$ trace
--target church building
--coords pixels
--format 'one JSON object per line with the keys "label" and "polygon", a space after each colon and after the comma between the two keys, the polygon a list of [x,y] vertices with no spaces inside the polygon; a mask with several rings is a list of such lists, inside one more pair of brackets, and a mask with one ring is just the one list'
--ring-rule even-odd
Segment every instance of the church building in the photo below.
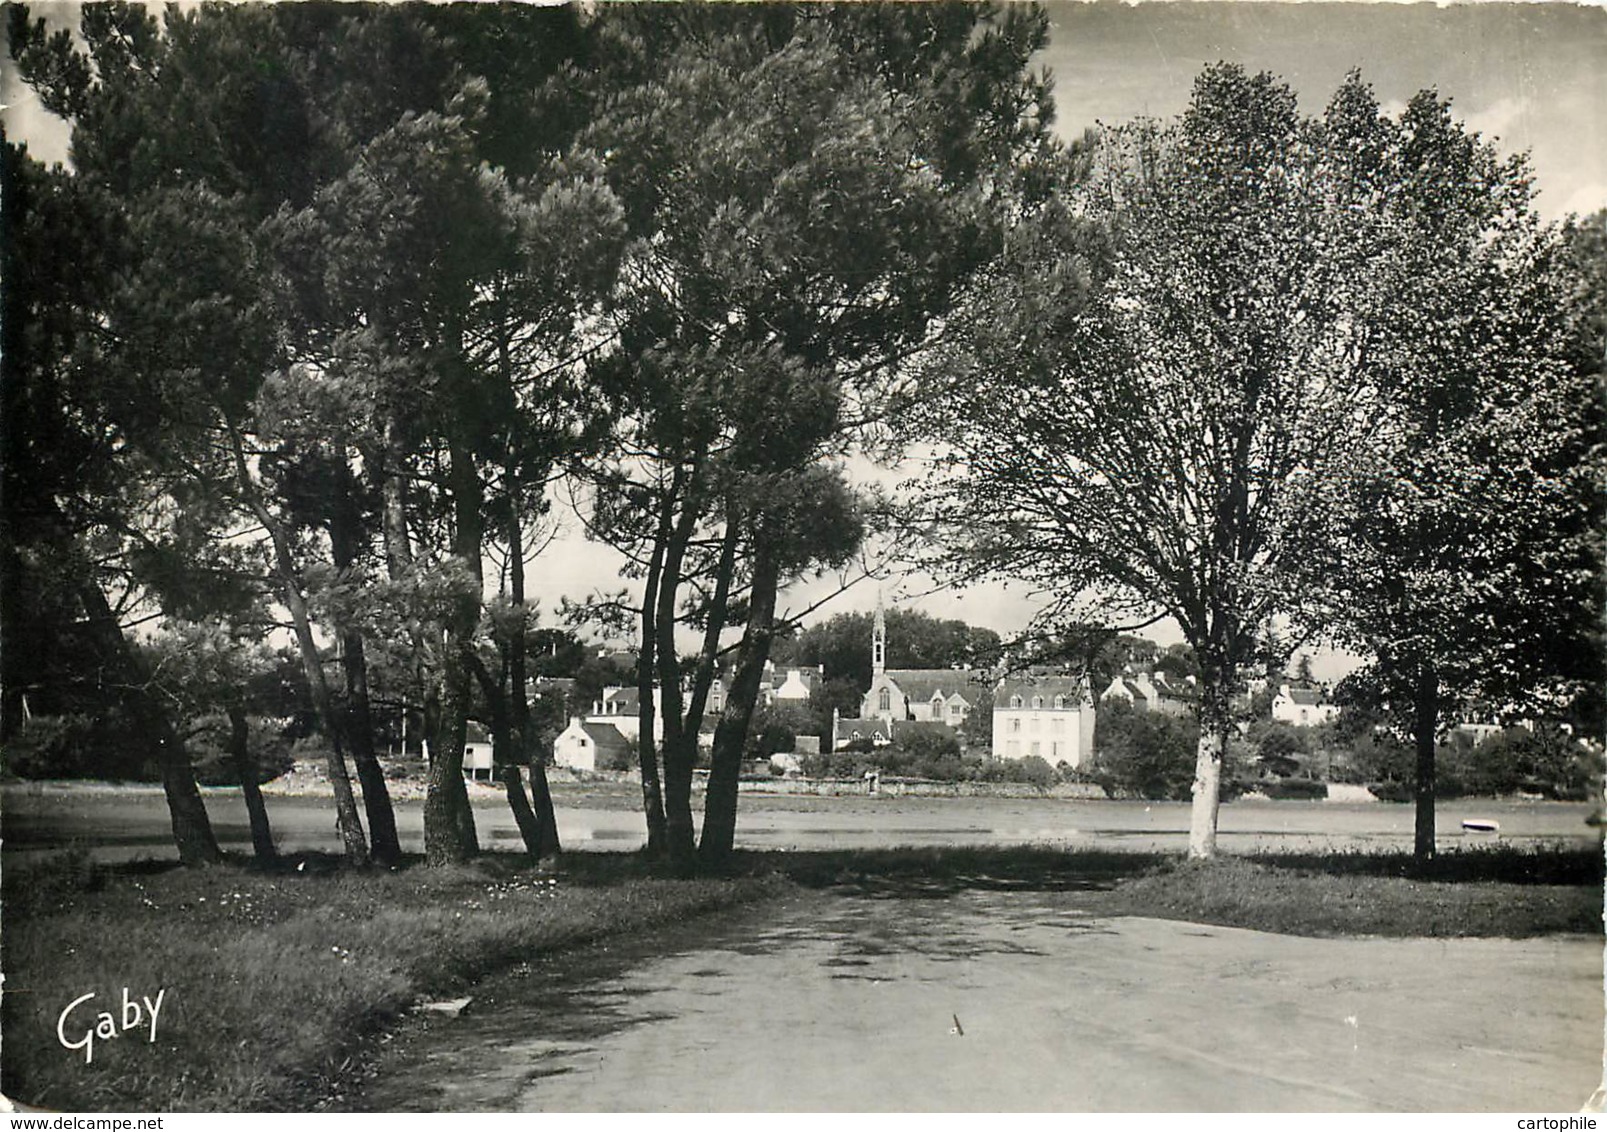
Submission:
{"label": "church building", "polygon": [[958,729],[969,715],[978,695],[970,672],[951,669],[886,669],[886,625],[882,608],[878,603],[873,626],[872,682],[861,704],[860,718],[893,721],[939,722]]}

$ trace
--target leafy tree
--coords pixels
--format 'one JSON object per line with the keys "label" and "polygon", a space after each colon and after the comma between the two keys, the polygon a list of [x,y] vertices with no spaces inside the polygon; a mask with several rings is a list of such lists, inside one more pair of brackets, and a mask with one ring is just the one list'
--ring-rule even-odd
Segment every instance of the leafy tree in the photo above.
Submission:
{"label": "leafy tree", "polygon": [[[613,102],[587,136],[594,148],[614,155],[608,170],[635,237],[625,262],[616,379],[630,406],[622,449],[631,456],[609,488],[599,526],[631,554],[646,583],[641,615],[642,658],[664,695],[664,818],[653,813],[657,761],[644,743],[642,768],[650,838],[684,863],[693,852],[689,768],[723,630],[743,623],[733,682],[717,733],[705,813],[703,854],[715,860],[729,851],[735,821],[736,776],[764,661],[777,628],[776,603],[780,587],[816,565],[843,562],[860,541],[861,512],[832,463],[849,449],[854,425],[880,419],[897,399],[900,367],[927,342],[962,280],[992,252],[993,215],[979,190],[994,161],[1042,137],[1045,90],[1022,74],[1045,29],[1041,14],[960,7],[902,8],[726,9],[644,7],[610,13],[611,61],[603,73],[646,76]],[[674,636],[678,613],[702,633],[703,647],[683,666]]]}
{"label": "leafy tree", "polygon": [[[1331,487],[1364,432],[1358,327],[1349,300],[1359,266],[1349,235],[1358,215],[1333,166],[1353,140],[1342,122],[1303,120],[1290,88],[1221,64],[1201,73],[1186,113],[1168,125],[1144,122],[1102,130],[1062,164],[1053,196],[1016,218],[1008,264],[981,289],[951,353],[952,385],[915,424],[943,438],[928,497],[950,568],[964,578],[996,574],[1028,579],[1056,596],[1040,620],[1045,627],[1106,622],[1135,628],[1169,617],[1177,623],[1198,664],[1201,691],[1189,854],[1213,854],[1222,770],[1238,670],[1262,649],[1260,625],[1304,602],[1299,570],[1333,538]],[[1175,789],[1169,771],[1145,778],[1146,789]]]}
{"label": "leafy tree", "polygon": [[1370,674],[1394,720],[1415,738],[1416,856],[1433,856],[1436,744],[1446,725],[1446,709],[1471,696],[1533,710],[1557,710],[1598,670],[1586,658],[1601,621],[1600,541],[1604,515],[1599,385],[1579,355],[1580,283],[1563,231],[1542,225],[1532,209],[1533,186],[1523,157],[1506,158],[1453,119],[1448,103],[1428,91],[1414,98],[1396,120],[1381,114],[1370,92],[1355,79],[1342,89],[1329,114],[1364,143],[1347,151],[1340,171],[1366,205],[1366,225],[1355,237],[1369,262],[1354,299],[1363,338],[1363,367],[1377,396],[1367,445],[1358,448],[1348,476],[1351,520],[1324,570],[1339,625],[1374,656]]}
{"label": "leafy tree", "polygon": [[963,740],[967,747],[972,750],[990,751],[993,737],[993,725],[994,693],[992,688],[984,688],[979,690],[973,701],[972,708],[959,729]]}
{"label": "leafy tree", "polygon": [[[159,532],[171,496],[161,471],[129,444],[131,437],[106,401],[127,392],[102,366],[104,338],[96,297],[114,267],[119,226],[93,205],[93,193],[59,168],[46,171],[20,148],[0,138],[0,179],[6,203],[3,243],[3,341],[0,345],[0,634],[6,639],[0,664],[0,740],[10,749],[31,712],[76,716],[74,730],[104,738],[110,760],[79,766],[80,772],[117,774],[140,762],[161,776],[180,859],[188,865],[216,861],[220,854],[181,738],[164,706],[152,693],[147,659],[127,636],[128,624],[149,615],[139,561]],[[9,9],[13,45],[44,41],[43,27],[27,25],[25,11]],[[68,36],[48,40],[59,58],[70,50]]]}
{"label": "leafy tree", "polygon": [[1191,796],[1198,728],[1191,720],[1153,712],[1136,711],[1129,705],[1120,702],[1101,708],[1096,720],[1094,744],[1095,754],[1091,772],[1097,782],[1115,796],[1128,795],[1157,800],[1183,800]]}
{"label": "leafy tree", "polygon": [[[997,662],[1003,645],[996,631],[970,625],[959,619],[939,619],[917,609],[892,608],[884,613],[887,629],[887,667],[921,669],[965,667],[986,668]],[[822,665],[828,679],[850,679],[861,695],[870,685],[872,674],[871,649],[873,614],[841,613],[793,634],[773,651],[777,664]]]}

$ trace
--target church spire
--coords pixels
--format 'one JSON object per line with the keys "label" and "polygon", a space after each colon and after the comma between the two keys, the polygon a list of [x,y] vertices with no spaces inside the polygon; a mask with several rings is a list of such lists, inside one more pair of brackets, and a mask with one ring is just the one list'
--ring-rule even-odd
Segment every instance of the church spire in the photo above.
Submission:
{"label": "church spire", "polygon": [[878,597],[873,626],[873,674],[881,674],[885,669],[886,647],[886,626],[880,591]]}

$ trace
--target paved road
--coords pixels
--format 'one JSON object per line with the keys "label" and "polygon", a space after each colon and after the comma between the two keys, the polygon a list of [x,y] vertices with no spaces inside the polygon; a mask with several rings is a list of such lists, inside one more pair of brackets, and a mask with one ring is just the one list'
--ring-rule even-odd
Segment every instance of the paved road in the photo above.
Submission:
{"label": "paved road", "polygon": [[1319,940],[1137,918],[1097,919],[1079,911],[1075,893],[969,891],[945,898],[810,892],[754,927],[733,923],[657,955],[598,952],[564,978],[542,969],[493,981],[459,1019],[434,1021],[404,1042],[362,1098],[373,1109],[472,1111],[848,1111],[1576,1111],[1603,1079],[1602,946],[1600,940]]}

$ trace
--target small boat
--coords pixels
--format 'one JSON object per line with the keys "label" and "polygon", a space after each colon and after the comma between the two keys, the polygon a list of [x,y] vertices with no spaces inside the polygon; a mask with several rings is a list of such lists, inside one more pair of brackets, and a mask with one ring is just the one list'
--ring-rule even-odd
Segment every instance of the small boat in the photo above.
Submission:
{"label": "small boat", "polygon": [[1476,832],[1499,833],[1500,827],[1498,820],[1473,818],[1463,820],[1461,824],[1464,832]]}

